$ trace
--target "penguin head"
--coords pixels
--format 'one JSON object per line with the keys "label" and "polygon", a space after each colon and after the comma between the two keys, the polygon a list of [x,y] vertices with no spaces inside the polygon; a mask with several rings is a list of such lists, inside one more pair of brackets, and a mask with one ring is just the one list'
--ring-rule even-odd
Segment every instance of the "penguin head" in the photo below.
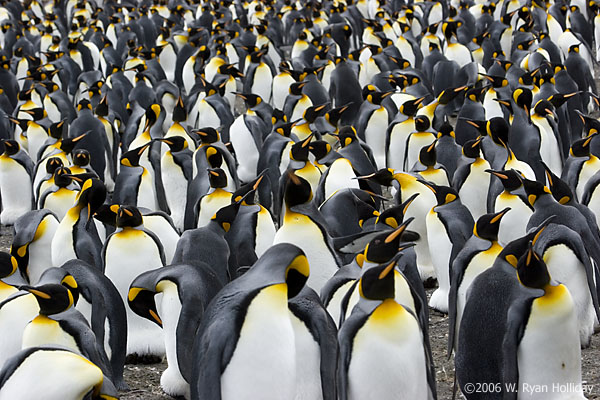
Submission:
{"label": "penguin head", "polygon": [[54,182],[56,186],[61,187],[66,187],[72,182],[72,178],[70,176],[71,172],[69,168],[63,167],[61,166],[56,169],[53,174],[54,178]]}
{"label": "penguin head", "polygon": [[418,132],[426,132],[430,127],[431,126],[430,121],[428,117],[424,115],[420,115],[416,117],[415,116],[414,122],[415,126],[415,130]]}
{"label": "penguin head", "polygon": [[325,119],[332,125],[336,127],[341,118],[343,113],[354,103],[352,102],[343,106],[334,108],[330,110],[325,114]]}
{"label": "penguin head", "polygon": [[69,154],[73,151],[78,142],[85,138],[90,131],[88,131],[77,137],[73,138],[66,138],[61,140],[60,145],[60,149],[66,153]]}
{"label": "penguin head", "polygon": [[252,276],[258,276],[262,279],[275,283],[286,283],[288,294],[288,300],[298,295],[304,287],[308,279],[310,272],[310,267],[305,253],[298,247],[289,243],[280,243],[272,246],[267,250],[243,276],[251,279]]}
{"label": "penguin head", "polygon": [[17,259],[10,254],[4,251],[0,251],[0,279],[8,277],[12,275],[17,271],[18,267],[18,263]]}
{"label": "penguin head", "polygon": [[437,161],[436,150],[435,146],[438,140],[436,140],[427,146],[424,146],[420,149],[418,158],[420,163],[427,167],[434,167]]}
{"label": "penguin head", "polygon": [[21,286],[20,289],[25,290],[34,295],[40,308],[39,314],[47,316],[63,312],[69,309],[74,303],[74,299],[72,294],[68,288],[63,285],[55,283],[51,283],[34,287],[30,286]]}
{"label": "penguin head", "polygon": [[44,108],[38,107],[32,109],[24,110],[25,113],[29,114],[32,118],[33,121],[39,121],[44,118],[48,116]]}
{"label": "penguin head", "polygon": [[508,80],[504,77],[485,74],[480,73],[480,76],[481,75],[490,82],[493,88],[499,88],[506,87],[508,84]]}
{"label": "penguin head", "polygon": [[313,133],[304,140],[296,143],[291,147],[290,152],[290,158],[295,161],[308,161],[309,159],[310,143],[313,137]]}
{"label": "penguin head", "polygon": [[91,160],[89,151],[85,149],[78,149],[73,152],[72,156],[72,160],[74,165],[80,167],[85,167],[89,165]]}
{"label": "penguin head", "polygon": [[455,135],[454,128],[449,122],[446,118],[443,123],[438,129],[437,138],[439,139],[443,137],[450,137],[455,138]]}
{"label": "penguin head", "polygon": [[479,136],[478,138],[469,140],[463,144],[462,151],[463,155],[466,157],[475,159],[480,157],[481,147],[481,142],[484,136]]}
{"label": "penguin head", "polygon": [[418,179],[418,181],[429,188],[433,192],[435,196],[437,201],[437,205],[439,206],[450,203],[458,199],[458,192],[454,188],[447,186],[442,186],[434,184],[434,183]]}
{"label": "penguin head", "polygon": [[120,228],[127,227],[137,227],[143,224],[143,218],[140,212],[136,207],[128,205],[123,205],[118,208],[116,215],[116,227]]}
{"label": "penguin head", "polygon": [[496,213],[491,213],[482,215],[476,222],[474,226],[474,235],[480,238],[490,241],[497,241],[498,236],[498,232],[501,220],[506,213],[510,211],[509,206],[501,211]]}
{"label": "penguin head", "polygon": [[92,110],[92,106],[89,100],[85,99],[81,99],[83,100],[80,100],[77,106],[77,111],[80,112],[84,110]]}
{"label": "penguin head", "polygon": [[401,236],[405,231],[407,227],[414,219],[414,216],[405,221],[397,228],[392,231],[386,231],[378,235],[369,242],[364,250],[365,260],[374,263],[385,263],[392,259],[399,252]]}
{"label": "penguin head", "polygon": [[310,202],[312,199],[313,195],[311,187],[308,181],[297,175],[291,170],[288,174],[288,179],[286,183],[284,197],[287,207],[290,208]]}
{"label": "penguin head", "polygon": [[217,130],[211,127],[207,127],[192,131],[197,134],[200,138],[201,143],[204,144],[209,144],[217,142],[219,140],[220,136]]}
{"label": "penguin head", "polygon": [[313,123],[317,118],[318,117],[324,114],[325,110],[326,110],[327,104],[322,104],[320,105],[312,106],[307,108],[304,112],[303,114],[303,118],[306,122],[311,123]]}
{"label": "penguin head", "polygon": [[543,196],[551,194],[550,189],[543,184],[537,181],[531,180],[524,178],[522,178],[523,185],[525,189],[527,196],[528,201],[532,207],[533,207],[538,199]]}
{"label": "penguin head", "polygon": [[182,151],[188,148],[188,144],[186,139],[184,137],[178,136],[170,136],[172,137],[157,139],[157,140],[168,145],[169,148],[172,153],[176,153],[177,152]]}
{"label": "penguin head", "polygon": [[524,286],[540,289],[544,289],[550,282],[551,278],[546,265],[542,258],[533,248],[533,244],[529,241],[527,252],[518,260],[517,269],[519,280]]}
{"label": "penguin head", "polygon": [[592,141],[600,132],[594,132],[586,137],[573,142],[570,149],[570,154],[574,157],[590,157],[590,145]]}
{"label": "penguin head", "polygon": [[57,140],[61,139],[63,138],[65,133],[65,128],[68,126],[65,124],[66,120],[67,119],[63,119],[63,120],[51,124],[48,130],[48,132],[49,136]]}
{"label": "penguin head", "polygon": [[234,222],[239,210],[240,205],[243,199],[240,201],[236,201],[226,206],[221,208],[211,217],[211,221],[216,222],[225,232],[229,231],[231,226]]}
{"label": "penguin head", "polygon": [[122,155],[121,162],[120,160],[121,165],[128,167],[136,167],[140,166],[139,162],[141,157],[144,152],[151,144],[151,142],[132,150],[128,151]]}
{"label": "penguin head", "polygon": [[546,164],[542,162],[545,172],[548,184],[553,197],[561,204],[565,204],[569,203],[573,198],[574,200],[573,192],[569,185],[563,180],[553,173],[550,169]]}
{"label": "penguin head", "polygon": [[332,150],[332,148],[330,144],[323,140],[314,140],[309,145],[309,150],[314,156],[316,160],[320,160],[327,156]]}
{"label": "penguin head", "polygon": [[46,172],[49,174],[54,174],[54,171],[63,166],[64,165],[62,159],[58,157],[52,157],[47,160],[46,165]]}
{"label": "penguin head", "polygon": [[240,97],[245,102],[247,109],[251,109],[257,106],[263,102],[263,99],[258,95],[250,93],[243,93],[235,92],[234,94],[238,97]]}
{"label": "penguin head", "polygon": [[485,131],[496,143],[504,145],[508,144],[508,136],[510,127],[507,121],[502,117],[494,117],[485,123]]}
{"label": "penguin head", "polygon": [[421,107],[423,101],[424,101],[425,97],[421,97],[416,99],[406,101],[399,107],[399,111],[403,114],[410,117],[414,117],[418,111]]}
{"label": "penguin head", "polygon": [[516,170],[513,169],[509,170],[501,170],[503,171],[487,170],[485,171],[497,177],[501,182],[503,186],[505,191],[510,192],[517,189],[522,186],[522,177]]}
{"label": "penguin head", "polygon": [[232,202],[241,202],[241,205],[250,205],[254,204],[254,200],[255,194],[262,182],[269,181],[268,177],[265,178],[266,174],[268,170],[266,168],[254,180],[243,185],[233,193],[232,198]]}
{"label": "penguin head", "polygon": [[529,114],[533,98],[533,94],[532,94],[531,90],[525,87],[519,87],[513,91],[512,97],[515,104],[526,111],[529,116]]}
{"label": "penguin head", "polygon": [[148,107],[145,112],[145,122],[143,130],[145,131],[147,130],[155,124],[161,112],[162,108],[162,106],[158,104],[154,103],[149,106]]}
{"label": "penguin head", "polygon": [[187,120],[187,111],[182,98],[183,97],[179,96],[178,100],[173,110],[172,119],[173,121],[178,123],[183,122]]}
{"label": "penguin head", "polygon": [[[359,282],[359,293],[361,297],[370,300],[377,300],[382,301],[388,299],[393,299],[395,295],[395,289],[394,270],[397,263],[397,259],[394,259],[393,261],[372,267],[364,271],[364,272]],[[398,258],[402,257],[400,252]]]}
{"label": "penguin head", "polygon": [[222,168],[208,168],[207,171],[209,179],[210,186],[213,188],[225,188],[227,185],[227,176]]}
{"label": "penguin head", "polygon": [[153,291],[143,288],[133,286],[129,288],[127,299],[130,309],[138,315],[155,323],[162,327],[162,321],[158,314],[157,308],[154,297],[156,293]]}
{"label": "penguin head", "polygon": [[337,138],[342,148],[343,148],[353,143],[358,140],[356,131],[354,127],[352,126],[343,126],[339,131]]}
{"label": "penguin head", "polygon": [[467,86],[462,86],[460,87],[444,89],[438,96],[437,99],[439,104],[446,105],[449,103],[460,94],[466,92],[468,88]]}
{"label": "penguin head", "polygon": [[70,177],[81,185],[81,189],[76,198],[77,204],[88,208],[88,221],[90,217],[105,201],[107,192],[104,183],[100,180],[96,178],[89,178],[85,180],[77,175],[70,175]]}
{"label": "penguin head", "polygon": [[547,100],[543,99],[538,101],[535,105],[533,109],[535,114],[541,117],[550,117],[556,120],[555,109],[551,102]]}
{"label": "penguin head", "polygon": [[301,96],[303,88],[308,82],[304,81],[300,82],[298,82],[292,83],[289,87],[289,94],[292,95],[297,96]]}
{"label": "penguin head", "polygon": [[214,146],[206,146],[204,149],[208,164],[211,168],[218,168],[222,166],[223,162],[223,156],[220,149],[218,147]]}
{"label": "penguin head", "polygon": [[20,146],[18,142],[14,140],[10,139],[6,139],[1,142],[4,144],[4,155],[8,156],[12,156],[16,154],[20,151]]}
{"label": "penguin head", "polygon": [[374,91],[376,92],[372,92],[367,95],[366,100],[375,105],[381,105],[381,104],[385,98],[393,94],[395,92],[393,91],[388,91],[382,92]]}
{"label": "penguin head", "polygon": [[394,170],[390,168],[383,168],[372,174],[358,177],[358,179],[369,180],[384,186],[391,186],[395,180],[394,174]]}
{"label": "penguin head", "polygon": [[[386,225],[394,229],[398,228],[402,223],[407,210],[410,205],[419,195],[419,193],[415,193],[402,204],[385,209],[377,218],[374,225]],[[408,236],[406,229],[403,236]],[[405,239],[408,240],[413,240],[411,239]]]}

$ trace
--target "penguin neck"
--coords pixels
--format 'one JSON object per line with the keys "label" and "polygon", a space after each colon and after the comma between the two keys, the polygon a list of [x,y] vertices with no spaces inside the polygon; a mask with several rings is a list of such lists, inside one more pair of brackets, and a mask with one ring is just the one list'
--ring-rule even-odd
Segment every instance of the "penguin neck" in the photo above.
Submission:
{"label": "penguin neck", "polygon": [[18,291],[15,287],[0,280],[0,299],[5,299],[10,295],[17,292]]}

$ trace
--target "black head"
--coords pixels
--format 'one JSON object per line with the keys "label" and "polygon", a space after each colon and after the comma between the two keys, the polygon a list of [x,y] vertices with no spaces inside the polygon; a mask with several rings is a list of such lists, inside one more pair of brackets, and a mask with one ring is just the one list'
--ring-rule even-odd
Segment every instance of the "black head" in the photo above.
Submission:
{"label": "black head", "polygon": [[73,165],[80,167],[85,167],[89,165],[91,160],[89,151],[85,149],[76,149],[72,154]]}
{"label": "black head", "polygon": [[74,303],[74,299],[72,294],[68,288],[60,284],[47,284],[36,287],[26,286],[20,286],[20,290],[25,290],[34,295],[40,308],[40,314],[47,316],[60,313],[69,309]]}
{"label": "black head", "polygon": [[312,133],[309,137],[302,141],[296,143],[292,146],[290,151],[292,159],[298,161],[308,161],[309,157],[310,146],[309,145],[312,138]]}
{"label": "black head", "polygon": [[380,234],[370,241],[366,247],[364,252],[366,260],[373,263],[386,263],[392,259],[399,251],[401,237],[406,228],[415,218],[411,217],[404,222],[397,228],[392,231],[387,231]]}
{"label": "black head", "polygon": [[315,120],[325,112],[327,105],[328,104],[321,104],[323,105],[312,106],[308,108],[304,111],[303,117],[307,122],[311,123],[315,121]]}
{"label": "black head", "polygon": [[343,148],[358,140],[356,131],[354,127],[352,126],[343,126],[339,131],[338,135],[338,139],[342,148]]}
{"label": "black head", "polygon": [[424,166],[429,167],[435,167],[437,160],[436,150],[435,146],[438,141],[434,141],[433,143],[427,146],[422,147],[419,153],[419,160]]}
{"label": "black head", "polygon": [[364,176],[358,177],[360,179],[369,180],[384,186],[391,186],[395,179],[393,170],[389,168],[383,168],[372,174]]}
{"label": "black head", "polygon": [[551,223],[555,216],[551,216],[545,220],[538,226],[530,230],[527,234],[510,242],[506,245],[498,256],[498,258],[503,259],[516,268],[518,263],[518,259],[527,251],[530,243],[535,244],[549,224]]}
{"label": "black head", "polygon": [[211,168],[218,168],[222,166],[223,162],[223,156],[220,149],[218,147],[212,146],[208,146],[204,148],[206,157],[209,164]]}
{"label": "black head", "polygon": [[438,206],[450,203],[454,201],[458,198],[458,192],[454,188],[446,186],[440,186],[430,182],[418,180],[423,184],[429,188],[434,194],[436,198]]}
{"label": "black head", "polygon": [[204,127],[206,128],[202,128],[195,131],[193,132],[195,133],[200,137],[201,143],[205,144],[209,144],[214,143],[218,141],[220,136],[217,130],[213,128],[209,127]]}
{"label": "black head", "polygon": [[219,209],[210,219],[214,221],[227,233],[234,222],[236,218],[241,202],[237,201]]}
{"label": "black head", "polygon": [[4,251],[0,251],[0,279],[8,277],[12,275],[17,271],[18,267],[18,263],[17,259],[10,254]]}
{"label": "black head", "polygon": [[135,206],[124,205],[120,206],[116,214],[116,227],[135,227],[139,226],[143,224],[143,218],[141,213]]}
{"label": "black head", "polygon": [[475,224],[474,229],[474,234],[478,237],[491,241],[497,241],[498,237],[498,232],[501,220],[504,216],[511,209],[508,207],[497,213],[493,213],[485,214],[480,217]]}
{"label": "black head", "polygon": [[156,293],[147,289],[136,287],[130,287],[128,294],[128,304],[132,311],[133,311],[140,316],[149,320],[157,324],[162,328],[162,321],[158,314],[158,313],[154,297]]}
{"label": "black head", "polygon": [[534,107],[534,112],[538,115],[542,117],[546,117],[551,116],[549,117],[555,118],[556,116],[554,112],[556,110],[550,101],[543,99],[537,102]]}
{"label": "black head", "polygon": [[543,289],[549,284],[551,279],[546,265],[541,256],[533,250],[533,244],[529,242],[528,251],[518,260],[517,271],[520,282],[525,286],[533,288]]}
{"label": "black head", "polygon": [[121,165],[129,167],[136,167],[140,166],[139,162],[141,157],[145,150],[149,147],[151,143],[148,143],[144,145],[132,150],[127,151],[126,153],[122,155],[121,161]]}
{"label": "black head", "polygon": [[10,157],[18,153],[20,149],[20,146],[18,142],[14,140],[10,139],[3,141],[4,147],[4,154]]}
{"label": "black head", "polygon": [[476,158],[480,157],[481,153],[481,142],[483,138],[484,137],[480,136],[478,138],[470,140],[464,143],[462,150],[463,155],[466,157],[471,158]]}
{"label": "black head", "polygon": [[51,137],[58,140],[63,138],[67,128],[66,119],[58,122],[52,123],[49,128],[48,132]]}
{"label": "black head", "polygon": [[172,120],[178,123],[186,121],[188,115],[187,114],[187,110],[183,101],[182,97],[180,96],[173,110]]}
{"label": "black head", "polygon": [[312,141],[309,145],[309,148],[310,152],[314,155],[316,160],[320,160],[328,154],[332,149],[331,145],[325,141],[323,140],[314,140],[316,141]]}
{"label": "black head", "polygon": [[56,186],[61,187],[67,187],[72,181],[72,179],[70,175],[71,173],[70,169],[65,167],[60,167],[55,170],[53,175],[54,177],[54,182]]}
{"label": "black head", "polygon": [[523,185],[528,197],[527,197],[530,204],[533,207],[535,203],[540,197],[551,194],[550,190],[542,183],[524,178],[522,178]]}
{"label": "black head", "polygon": [[505,190],[509,192],[517,189],[522,186],[522,176],[518,172],[513,169],[509,170],[496,171],[492,170],[487,170],[485,171],[499,178]]}
{"label": "black head", "polygon": [[542,163],[544,167],[546,176],[548,182],[549,188],[555,200],[564,205],[568,203],[573,199],[574,199],[573,192],[569,185],[552,172],[546,164]]}
{"label": "black head", "polygon": [[570,151],[571,155],[575,157],[590,157],[590,145],[592,141],[598,134],[598,132],[594,132],[594,133],[584,138],[577,140],[572,143]]}
{"label": "black head", "polygon": [[288,174],[288,179],[286,183],[284,196],[286,205],[290,208],[307,203],[312,200],[313,195],[311,187],[308,181],[303,178],[298,176],[291,170]]}
{"label": "black head", "polygon": [[62,159],[58,157],[52,157],[47,160],[46,167],[46,172],[49,174],[53,174],[55,170],[63,166],[64,165]]}
{"label": "black head", "polygon": [[397,259],[386,264],[380,265],[367,269],[363,274],[359,282],[359,293],[363,298],[371,300],[378,300],[382,301],[388,299],[393,299],[395,295],[394,269],[397,262]]}
{"label": "black head", "polygon": [[225,188],[227,185],[227,176],[224,170],[220,168],[213,169],[207,169],[209,180],[210,186],[213,188]]}
{"label": "black head", "polygon": [[187,141],[184,137],[178,136],[171,136],[171,137],[159,139],[158,140],[163,143],[167,144],[169,148],[172,153],[178,152],[184,150],[188,148],[188,144]]}
{"label": "black head", "polygon": [[418,115],[414,120],[415,126],[415,130],[419,132],[426,132],[430,127],[431,126],[430,121],[428,117],[423,115]]}

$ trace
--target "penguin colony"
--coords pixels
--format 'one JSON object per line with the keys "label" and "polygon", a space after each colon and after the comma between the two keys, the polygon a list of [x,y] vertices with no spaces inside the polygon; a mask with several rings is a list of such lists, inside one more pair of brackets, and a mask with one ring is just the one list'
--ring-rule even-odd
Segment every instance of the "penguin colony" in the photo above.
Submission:
{"label": "penguin colony", "polygon": [[[600,3],[575,0],[409,2],[357,1],[119,1],[33,0],[0,2],[0,223],[15,227],[10,253],[0,253],[0,399],[112,399],[128,387],[123,379],[124,362],[169,362],[160,382],[166,394],[193,399],[341,400],[354,399],[436,399],[436,381],[428,333],[429,307],[449,315],[448,356],[454,358],[458,389],[467,399],[585,399],[581,379],[581,347],[588,346],[598,321],[600,174],[600,121],[591,115],[598,106],[593,67],[600,52]],[[435,280],[438,286],[428,301],[423,283]]]}

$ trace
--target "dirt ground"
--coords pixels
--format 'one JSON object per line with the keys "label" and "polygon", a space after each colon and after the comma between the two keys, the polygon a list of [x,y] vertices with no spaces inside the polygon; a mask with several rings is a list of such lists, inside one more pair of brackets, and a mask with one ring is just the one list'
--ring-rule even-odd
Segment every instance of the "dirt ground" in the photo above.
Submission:
{"label": "dirt ground", "polygon": [[[431,310],[430,315],[430,338],[436,370],[438,400],[450,400],[452,396],[452,390],[454,375],[453,361],[447,359],[446,350],[448,335],[448,316]],[[172,398],[163,393],[160,387],[160,375],[166,368],[166,361],[159,364],[141,365],[125,365],[125,379],[131,391],[119,393],[122,400],[142,399],[147,400],[163,400]],[[582,380],[584,384],[593,385],[592,392],[586,394],[589,399],[600,399],[600,335],[595,334],[589,348],[582,350]],[[0,227],[0,250],[7,251],[10,246],[12,234],[12,228]],[[433,290],[429,288],[428,292],[429,296]]]}

